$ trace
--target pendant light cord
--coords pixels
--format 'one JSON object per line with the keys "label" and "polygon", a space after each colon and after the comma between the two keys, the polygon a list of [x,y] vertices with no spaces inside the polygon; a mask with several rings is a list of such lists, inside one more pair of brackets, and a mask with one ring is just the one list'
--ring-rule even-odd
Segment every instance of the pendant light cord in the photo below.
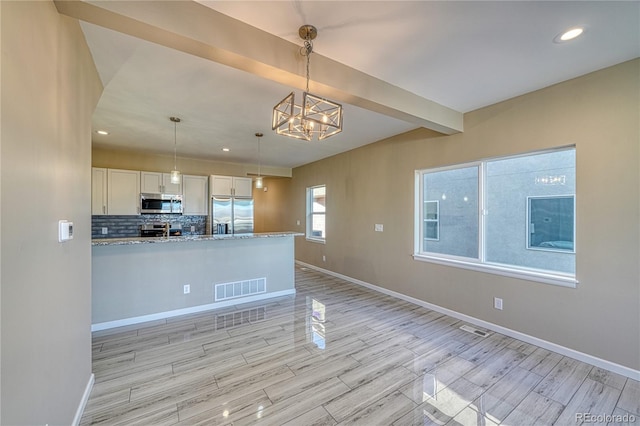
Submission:
{"label": "pendant light cord", "polygon": [[258,177],[261,177],[261,143],[260,141],[263,135],[262,133],[258,132],[254,134],[258,140]]}
{"label": "pendant light cord", "polygon": [[177,170],[177,121],[174,121],[174,170]]}

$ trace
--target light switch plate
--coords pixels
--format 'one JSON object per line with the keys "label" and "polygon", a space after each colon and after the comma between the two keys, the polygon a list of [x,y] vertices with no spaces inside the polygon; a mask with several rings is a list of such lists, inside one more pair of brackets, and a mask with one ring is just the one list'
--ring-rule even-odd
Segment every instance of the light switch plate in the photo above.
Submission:
{"label": "light switch plate", "polygon": [[374,229],[377,232],[383,232],[383,224],[375,224]]}

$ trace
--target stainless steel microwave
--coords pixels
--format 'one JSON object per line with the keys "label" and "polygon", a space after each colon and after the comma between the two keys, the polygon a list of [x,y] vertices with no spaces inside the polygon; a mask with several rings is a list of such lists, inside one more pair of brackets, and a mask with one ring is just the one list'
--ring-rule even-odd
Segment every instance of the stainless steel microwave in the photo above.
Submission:
{"label": "stainless steel microwave", "polygon": [[162,194],[141,193],[140,197],[141,199],[141,206],[140,210],[141,214],[183,214],[182,195]]}

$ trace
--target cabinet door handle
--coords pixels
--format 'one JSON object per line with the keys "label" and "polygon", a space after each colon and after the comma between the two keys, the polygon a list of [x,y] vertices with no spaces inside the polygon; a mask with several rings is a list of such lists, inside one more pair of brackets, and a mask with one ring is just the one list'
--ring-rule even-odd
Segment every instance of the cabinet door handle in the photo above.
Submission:
{"label": "cabinet door handle", "polygon": [[106,207],[107,206],[103,205],[103,210],[102,208],[103,214],[106,214]]}

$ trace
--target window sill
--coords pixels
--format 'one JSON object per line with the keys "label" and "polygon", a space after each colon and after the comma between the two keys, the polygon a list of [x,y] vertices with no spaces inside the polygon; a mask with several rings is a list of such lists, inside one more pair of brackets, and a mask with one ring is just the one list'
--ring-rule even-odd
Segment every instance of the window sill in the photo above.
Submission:
{"label": "window sill", "polygon": [[565,274],[533,270],[519,269],[501,265],[483,264],[456,259],[450,259],[418,254],[413,255],[414,260],[428,262],[448,266],[452,266],[475,271],[488,273],[536,282],[573,288],[577,287],[578,282],[575,276],[569,274]]}
{"label": "window sill", "polygon": [[312,242],[314,243],[325,244],[325,239],[316,238],[310,237],[306,237],[306,241]]}

